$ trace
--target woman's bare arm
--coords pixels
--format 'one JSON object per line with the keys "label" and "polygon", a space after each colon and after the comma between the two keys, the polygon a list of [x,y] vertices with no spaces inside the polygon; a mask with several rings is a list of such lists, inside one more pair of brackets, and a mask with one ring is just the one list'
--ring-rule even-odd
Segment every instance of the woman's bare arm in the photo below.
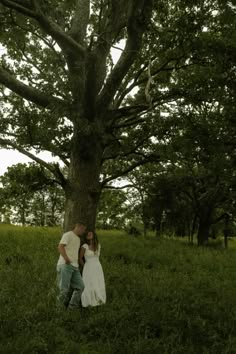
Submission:
{"label": "woman's bare arm", "polygon": [[85,253],[85,248],[83,246],[80,248],[79,255],[79,264],[82,266],[84,266],[84,262],[83,258]]}

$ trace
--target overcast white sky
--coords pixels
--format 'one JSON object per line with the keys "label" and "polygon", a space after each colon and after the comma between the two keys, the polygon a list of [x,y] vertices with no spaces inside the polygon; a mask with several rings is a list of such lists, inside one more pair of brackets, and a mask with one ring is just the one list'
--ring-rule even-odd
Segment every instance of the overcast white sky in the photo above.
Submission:
{"label": "overcast white sky", "polygon": [[[1,149],[0,147],[0,175],[2,175],[6,172],[8,167],[18,163],[23,163],[32,162],[32,160],[31,159],[15,150],[11,150]],[[39,157],[44,160],[48,162],[55,161],[55,160],[51,155],[49,152],[43,152],[39,154],[36,155]],[[121,54],[121,50],[113,48],[112,51],[112,55],[114,64],[117,62]],[[122,41],[116,46],[123,49],[126,41]]]}

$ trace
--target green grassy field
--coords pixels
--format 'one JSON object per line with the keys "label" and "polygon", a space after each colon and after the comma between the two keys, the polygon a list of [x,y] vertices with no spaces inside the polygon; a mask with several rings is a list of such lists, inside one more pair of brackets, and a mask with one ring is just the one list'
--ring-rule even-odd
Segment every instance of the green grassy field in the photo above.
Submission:
{"label": "green grassy field", "polygon": [[231,245],[229,250],[211,248],[201,249],[176,240],[134,238],[119,232],[100,231],[99,235],[102,246],[101,262],[104,270],[107,290],[107,305],[98,308],[84,309],[72,313],[58,310],[55,300],[56,294],[56,280],[57,245],[62,233],[59,229],[0,226],[0,353],[5,354],[19,353],[92,354],[99,353],[103,354],[204,353],[236,353],[236,251]]}

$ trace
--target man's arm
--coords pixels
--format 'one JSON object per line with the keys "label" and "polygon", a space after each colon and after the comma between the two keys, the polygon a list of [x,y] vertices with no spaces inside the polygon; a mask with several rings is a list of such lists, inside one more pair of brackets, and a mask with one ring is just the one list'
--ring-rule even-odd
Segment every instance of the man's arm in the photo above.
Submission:
{"label": "man's arm", "polygon": [[66,244],[59,244],[58,246],[58,250],[59,252],[65,260],[66,264],[70,264],[71,262],[68,256],[67,256],[65,248]]}

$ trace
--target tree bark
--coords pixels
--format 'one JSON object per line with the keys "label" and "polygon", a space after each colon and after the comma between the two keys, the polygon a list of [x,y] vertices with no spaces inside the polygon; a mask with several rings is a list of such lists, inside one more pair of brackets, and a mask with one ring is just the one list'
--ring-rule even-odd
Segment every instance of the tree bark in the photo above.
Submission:
{"label": "tree bark", "polygon": [[230,218],[229,214],[226,214],[225,216],[224,231],[223,229],[224,237],[224,245],[227,250],[228,247],[228,237],[230,232],[229,231],[229,224]]}
{"label": "tree bark", "polygon": [[24,226],[25,226],[26,223],[25,212],[24,206],[23,206],[20,211],[21,219],[21,225]]}
{"label": "tree bark", "polygon": [[162,232],[162,223],[163,209],[161,208],[159,208],[158,211],[154,217],[155,226],[155,230],[156,236],[157,237],[161,236]]}
{"label": "tree bark", "polygon": [[77,130],[74,135],[70,163],[68,181],[65,189],[66,199],[65,212],[64,227],[65,231],[71,229],[75,223],[82,222],[86,224],[89,229],[95,229],[97,208],[101,192],[101,187],[100,178],[102,155],[103,149],[98,137],[94,132],[87,134],[79,134]]}
{"label": "tree bark", "polygon": [[27,204],[26,197],[24,197],[21,204],[20,205],[20,221],[23,227],[24,226],[26,225],[26,214]]}
{"label": "tree bark", "polygon": [[209,213],[204,213],[204,215],[200,215],[199,220],[199,224],[197,237],[198,243],[199,246],[206,245],[208,242],[210,230],[211,224],[211,219],[209,215]]}
{"label": "tree bark", "polygon": [[192,245],[193,243],[193,239],[197,223],[197,215],[195,212],[194,215],[192,222],[190,233],[189,237],[189,241]]}

